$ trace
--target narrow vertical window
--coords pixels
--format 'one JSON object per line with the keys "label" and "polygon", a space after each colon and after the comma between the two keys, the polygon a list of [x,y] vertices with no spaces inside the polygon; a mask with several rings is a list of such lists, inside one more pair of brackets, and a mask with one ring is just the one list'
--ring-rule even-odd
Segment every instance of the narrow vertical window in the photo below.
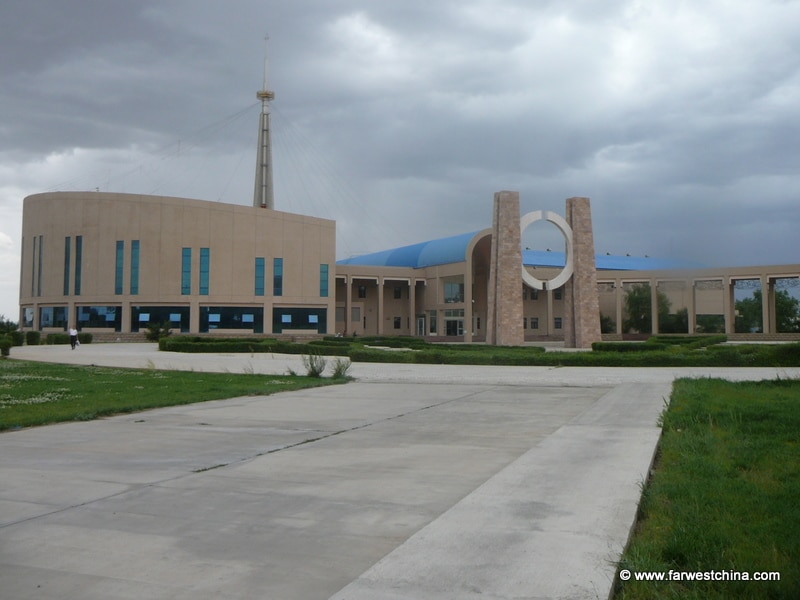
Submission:
{"label": "narrow vertical window", "polygon": [[262,257],[256,257],[255,260],[254,292],[255,296],[264,296],[265,292],[265,259]]}
{"label": "narrow vertical window", "polygon": [[210,248],[200,248],[200,260],[199,283],[199,295],[209,295],[210,257]]}
{"label": "narrow vertical window", "polygon": [[82,267],[82,236],[76,236],[75,255],[75,271],[74,294],[79,296],[81,293]]}
{"label": "narrow vertical window", "polygon": [[283,258],[274,258],[273,263],[273,296],[282,296],[283,288]]}
{"label": "narrow vertical window", "polygon": [[123,294],[123,282],[124,260],[124,241],[117,241],[116,244],[115,271],[115,294],[119,295]]}
{"label": "narrow vertical window", "polygon": [[136,296],[139,292],[139,266],[140,244],[140,240],[133,240],[131,243],[131,253],[130,276],[130,288],[129,293]]}
{"label": "narrow vertical window", "polygon": [[181,295],[191,295],[191,248],[182,248],[182,255],[181,278]]}
{"label": "narrow vertical window", "polygon": [[329,293],[329,264],[320,264],[320,297],[328,297]]}
{"label": "narrow vertical window", "polygon": [[33,250],[32,254],[31,275],[31,297],[35,296],[35,287],[37,268],[37,237],[33,235]]}
{"label": "narrow vertical window", "polygon": [[65,239],[64,264],[63,291],[63,295],[67,296],[69,295],[70,281],[70,261],[71,243],[71,239],[68,235]]}
{"label": "narrow vertical window", "polygon": [[[39,249],[38,262],[37,285],[37,296],[42,296],[42,277],[43,255],[43,235],[39,235]],[[77,289],[76,292],[77,295]]]}

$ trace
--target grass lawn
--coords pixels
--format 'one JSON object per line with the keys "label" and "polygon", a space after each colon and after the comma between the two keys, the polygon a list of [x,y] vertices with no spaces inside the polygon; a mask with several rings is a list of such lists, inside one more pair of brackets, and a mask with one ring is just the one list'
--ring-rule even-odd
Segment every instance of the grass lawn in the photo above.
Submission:
{"label": "grass lawn", "polygon": [[263,395],[342,382],[347,380],[287,375],[283,376],[250,374],[238,374],[74,366],[0,359],[0,431],[65,421],[88,420],[119,413],[128,413],[154,408],[251,395]]}
{"label": "grass lawn", "polygon": [[[670,406],[663,416],[663,431],[655,468],[643,492],[639,522],[620,564],[620,574],[627,569],[632,575],[627,582],[618,577],[617,599],[697,599],[768,598],[792,600],[800,599],[800,381],[791,380],[739,383],[709,380],[676,380]],[[667,573],[671,571],[699,573],[719,579],[735,577],[734,572],[747,572],[752,580],[756,572],[780,573],[780,581],[637,581],[637,576],[649,572]]]}

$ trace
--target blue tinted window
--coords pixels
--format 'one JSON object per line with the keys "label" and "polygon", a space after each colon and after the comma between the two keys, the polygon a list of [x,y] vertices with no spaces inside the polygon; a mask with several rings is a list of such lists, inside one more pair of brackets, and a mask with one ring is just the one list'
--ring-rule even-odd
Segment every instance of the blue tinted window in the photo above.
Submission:
{"label": "blue tinted window", "polygon": [[82,236],[76,236],[75,261],[75,272],[74,295],[81,295],[82,265]]}
{"label": "blue tinted window", "polygon": [[255,262],[254,294],[257,296],[264,296],[265,292],[265,259],[262,257],[256,257]]}
{"label": "blue tinted window", "polygon": [[199,285],[199,295],[209,295],[210,261],[210,248],[200,248],[200,262]]}
{"label": "blue tinted window", "polygon": [[63,292],[64,296],[69,295],[70,275],[70,263],[71,243],[71,239],[68,235],[65,239],[64,271],[63,282]]}
{"label": "blue tinted window", "polygon": [[191,295],[191,255],[192,253],[191,248],[183,248],[182,251],[181,284],[181,295]]}
{"label": "blue tinted window", "polygon": [[282,296],[283,288],[283,258],[274,258],[273,263],[273,296]]}
{"label": "blue tinted window", "polygon": [[328,297],[329,291],[329,264],[320,264],[320,297]]}
{"label": "blue tinted window", "polygon": [[123,281],[124,259],[124,241],[116,241],[116,248],[115,271],[115,294],[120,296],[123,292]]}
{"label": "blue tinted window", "polygon": [[130,288],[129,293],[135,295],[139,293],[139,267],[140,245],[140,240],[133,240],[131,243],[131,257],[130,280]]}

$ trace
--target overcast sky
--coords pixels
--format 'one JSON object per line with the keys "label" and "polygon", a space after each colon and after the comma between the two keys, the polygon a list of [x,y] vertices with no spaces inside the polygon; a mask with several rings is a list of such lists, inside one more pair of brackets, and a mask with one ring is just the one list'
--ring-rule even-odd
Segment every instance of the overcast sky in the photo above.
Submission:
{"label": "overcast sky", "polygon": [[[0,313],[17,320],[22,199],[28,194],[59,190],[93,190],[170,195],[251,205],[259,106],[254,94],[263,84],[266,34],[269,88],[276,93],[272,114],[276,209],[336,219],[339,258],[490,227],[493,192],[504,189],[520,191],[523,212],[540,209],[563,211],[567,196],[591,197],[597,252],[684,258],[715,266],[799,263],[800,255],[800,1],[789,0],[273,0],[5,0],[0,11]],[[529,232],[541,250],[559,241],[557,230],[543,221]]]}

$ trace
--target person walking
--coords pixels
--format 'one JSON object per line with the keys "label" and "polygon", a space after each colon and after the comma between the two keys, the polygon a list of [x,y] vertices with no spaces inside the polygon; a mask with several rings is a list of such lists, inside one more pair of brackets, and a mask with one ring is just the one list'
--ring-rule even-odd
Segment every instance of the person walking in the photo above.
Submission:
{"label": "person walking", "polygon": [[71,348],[73,350],[75,349],[78,343],[78,331],[73,327],[69,328],[69,333]]}

